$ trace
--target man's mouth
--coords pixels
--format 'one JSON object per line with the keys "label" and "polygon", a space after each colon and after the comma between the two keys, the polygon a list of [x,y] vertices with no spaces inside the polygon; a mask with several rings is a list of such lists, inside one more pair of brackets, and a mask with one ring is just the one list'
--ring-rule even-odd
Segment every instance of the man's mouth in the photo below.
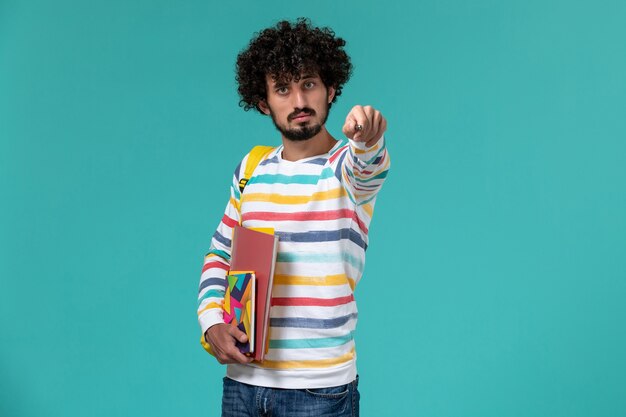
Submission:
{"label": "man's mouth", "polygon": [[290,117],[291,121],[301,122],[304,121],[308,120],[313,114],[308,112],[302,112],[300,113],[299,113]]}

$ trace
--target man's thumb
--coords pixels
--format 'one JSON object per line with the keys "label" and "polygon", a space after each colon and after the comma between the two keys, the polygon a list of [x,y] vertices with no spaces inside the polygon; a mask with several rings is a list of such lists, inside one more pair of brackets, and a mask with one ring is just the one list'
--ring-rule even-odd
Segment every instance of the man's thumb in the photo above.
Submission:
{"label": "man's thumb", "polygon": [[232,333],[231,331],[232,336],[236,338],[239,342],[244,343],[248,342],[248,338],[246,334],[235,327],[232,327]]}

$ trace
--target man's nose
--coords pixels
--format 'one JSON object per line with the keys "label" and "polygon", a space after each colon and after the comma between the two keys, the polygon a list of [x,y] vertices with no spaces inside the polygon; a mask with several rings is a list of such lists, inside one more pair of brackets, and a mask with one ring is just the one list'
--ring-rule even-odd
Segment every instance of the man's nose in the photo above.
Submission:
{"label": "man's nose", "polygon": [[307,99],[306,95],[302,90],[298,89],[296,89],[293,94],[294,102],[292,103],[294,108],[299,108],[301,109],[307,107]]}

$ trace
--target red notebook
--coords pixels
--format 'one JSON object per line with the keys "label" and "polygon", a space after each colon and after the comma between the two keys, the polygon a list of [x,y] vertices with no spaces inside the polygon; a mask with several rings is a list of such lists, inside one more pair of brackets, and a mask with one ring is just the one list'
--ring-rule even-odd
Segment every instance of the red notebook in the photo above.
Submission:
{"label": "red notebook", "polygon": [[254,360],[263,361],[269,342],[268,337],[269,315],[275,263],[277,254],[278,236],[250,229],[236,225],[233,234],[230,270],[235,271],[254,271],[255,275],[256,297],[255,303],[256,319],[255,345]]}

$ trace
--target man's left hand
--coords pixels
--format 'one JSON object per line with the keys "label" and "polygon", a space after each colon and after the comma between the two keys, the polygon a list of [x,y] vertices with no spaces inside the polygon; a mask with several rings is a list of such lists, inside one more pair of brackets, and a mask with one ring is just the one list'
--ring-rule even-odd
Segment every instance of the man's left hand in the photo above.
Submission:
{"label": "man's left hand", "polygon": [[375,145],[382,136],[388,126],[386,120],[379,111],[370,106],[364,106],[358,105],[353,107],[347,116],[342,130],[345,136],[357,142],[365,142],[367,148]]}

